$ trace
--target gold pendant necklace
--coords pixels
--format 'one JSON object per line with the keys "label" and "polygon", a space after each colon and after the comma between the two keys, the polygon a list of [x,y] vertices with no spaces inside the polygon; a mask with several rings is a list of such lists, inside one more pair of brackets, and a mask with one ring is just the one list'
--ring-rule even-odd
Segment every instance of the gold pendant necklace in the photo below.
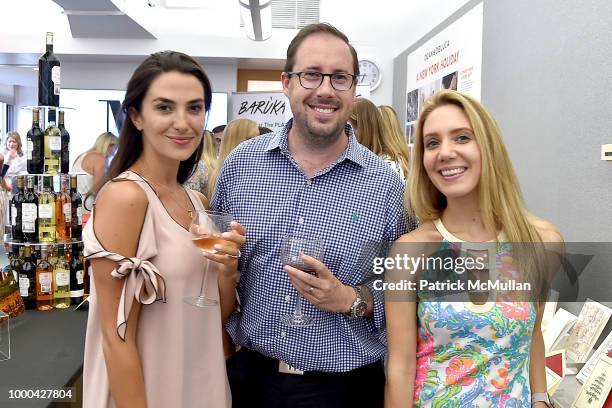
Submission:
{"label": "gold pendant necklace", "polygon": [[[156,187],[157,191],[158,190],[162,187],[168,191],[169,193],[169,197],[181,208],[185,211],[186,211],[188,215],[190,220],[193,220],[194,214],[194,210],[190,208],[188,208],[181,204],[178,200],[173,197],[172,191],[168,186],[154,182],[151,178],[145,178],[145,180],[152,184]],[[145,172],[147,172],[147,167],[143,164],[142,163],[142,167]],[[155,191],[158,197],[159,197],[159,192]],[[185,189],[183,187],[183,192],[184,190],[186,194],[187,193]]]}

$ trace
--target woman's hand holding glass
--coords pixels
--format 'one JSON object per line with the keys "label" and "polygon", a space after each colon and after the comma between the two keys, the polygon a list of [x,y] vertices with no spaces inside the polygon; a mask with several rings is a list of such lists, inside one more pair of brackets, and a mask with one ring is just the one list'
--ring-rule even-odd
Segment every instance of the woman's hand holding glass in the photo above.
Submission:
{"label": "woman's hand holding glass", "polygon": [[218,280],[220,284],[230,281],[234,286],[238,278],[237,266],[240,253],[240,248],[245,242],[245,228],[233,219],[231,214],[222,213],[211,211],[198,211],[193,219],[189,229],[192,235],[192,243],[200,249],[207,261],[202,278],[199,295],[195,297],[189,297],[184,300],[188,303],[200,307],[215,306],[219,302],[206,296],[207,278],[209,261],[217,263],[219,274]]}
{"label": "woman's hand holding glass", "polygon": [[246,241],[246,228],[234,220],[230,224],[230,230],[217,235],[221,239],[211,247],[215,251],[206,250],[202,250],[203,255],[208,259],[217,263],[220,274],[220,279],[226,278],[237,279],[238,271],[237,272],[238,260],[241,254],[240,249]]}

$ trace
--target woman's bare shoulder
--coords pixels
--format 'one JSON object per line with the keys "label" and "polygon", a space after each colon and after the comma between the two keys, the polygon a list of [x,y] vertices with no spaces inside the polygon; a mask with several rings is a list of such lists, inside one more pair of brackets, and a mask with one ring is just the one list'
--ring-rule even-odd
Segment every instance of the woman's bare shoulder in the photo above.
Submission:
{"label": "woman's bare shoulder", "polygon": [[539,234],[543,242],[564,242],[564,239],[561,233],[555,225],[543,219],[539,218],[535,216],[529,216],[528,219],[531,224],[535,227]]}
{"label": "woman's bare shoulder", "polygon": [[98,213],[102,209],[109,209],[117,212],[124,211],[128,211],[128,214],[134,214],[134,211],[141,211],[144,213],[148,204],[148,200],[145,192],[135,181],[123,180],[121,181],[108,181],[97,195],[95,208]]}
{"label": "woman's bare shoulder", "polygon": [[418,226],[420,227],[398,238],[397,243],[434,242],[440,241],[442,237],[437,230],[434,225],[432,221],[428,221]]}

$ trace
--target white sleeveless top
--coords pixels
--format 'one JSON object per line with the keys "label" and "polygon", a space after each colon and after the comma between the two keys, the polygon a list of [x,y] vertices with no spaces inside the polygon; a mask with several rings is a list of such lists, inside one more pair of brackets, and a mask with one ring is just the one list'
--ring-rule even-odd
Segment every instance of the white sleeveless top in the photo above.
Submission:
{"label": "white sleeveless top", "polygon": [[86,173],[83,175],[79,175],[78,178],[77,189],[84,199],[86,195],[90,190],[93,186],[94,181],[94,177],[85,171],[82,166],[82,162],[84,158],[87,154],[87,152],[80,155],[75,161],[72,168],[72,172]]}

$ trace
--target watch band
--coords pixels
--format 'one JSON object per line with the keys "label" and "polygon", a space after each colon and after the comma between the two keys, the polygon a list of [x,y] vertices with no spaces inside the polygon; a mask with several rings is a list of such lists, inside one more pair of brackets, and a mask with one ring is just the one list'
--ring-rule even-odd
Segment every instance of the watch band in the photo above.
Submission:
{"label": "watch band", "polygon": [[356,297],[349,310],[346,314],[348,317],[353,318],[358,318],[363,316],[358,314],[358,310],[360,305],[365,302],[359,286],[354,286],[352,287],[356,294]]}
{"label": "watch band", "polygon": [[545,403],[548,407],[553,408],[553,406],[550,401],[549,397],[547,393],[532,393],[531,396],[531,401],[532,405],[536,403],[537,402],[541,402]]}

